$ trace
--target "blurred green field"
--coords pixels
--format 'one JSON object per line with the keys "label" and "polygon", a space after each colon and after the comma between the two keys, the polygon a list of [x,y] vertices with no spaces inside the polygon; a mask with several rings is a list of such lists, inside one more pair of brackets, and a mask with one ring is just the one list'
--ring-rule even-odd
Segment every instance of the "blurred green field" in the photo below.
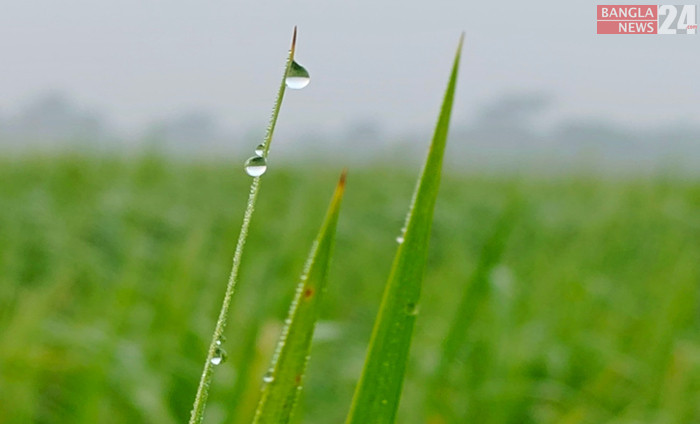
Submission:
{"label": "blurred green field", "polygon": [[[696,423],[700,415],[700,182],[660,176],[640,178],[489,176],[451,174],[445,175],[436,210],[428,268],[398,423],[441,423],[431,409],[436,399],[455,423]],[[0,423],[186,423],[223,293],[250,181],[237,162],[212,161],[186,162],[149,156],[115,159],[63,155],[0,160]],[[264,179],[243,262],[240,282],[227,332],[228,361],[216,368],[206,423],[250,423],[261,381],[308,250],[327,206],[339,170],[273,166]],[[367,343],[418,171],[375,167],[350,170],[322,321],[317,331],[297,423],[340,423],[344,420],[364,358]],[[501,257],[488,271],[488,286],[474,300],[474,322],[462,324],[469,339],[443,381],[433,381],[442,342],[487,242],[514,198],[518,200]]]}

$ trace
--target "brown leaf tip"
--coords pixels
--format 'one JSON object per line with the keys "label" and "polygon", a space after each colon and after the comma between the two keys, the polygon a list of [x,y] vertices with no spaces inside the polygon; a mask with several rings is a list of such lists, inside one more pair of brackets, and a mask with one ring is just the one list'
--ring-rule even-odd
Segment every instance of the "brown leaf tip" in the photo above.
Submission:
{"label": "brown leaf tip", "polygon": [[347,173],[348,172],[347,168],[344,168],[341,174],[338,184],[338,188],[340,189],[344,189],[346,181]]}
{"label": "brown leaf tip", "polygon": [[297,27],[296,25],[294,26],[293,35],[291,49],[292,53],[293,51],[294,53],[296,44],[297,36]]}

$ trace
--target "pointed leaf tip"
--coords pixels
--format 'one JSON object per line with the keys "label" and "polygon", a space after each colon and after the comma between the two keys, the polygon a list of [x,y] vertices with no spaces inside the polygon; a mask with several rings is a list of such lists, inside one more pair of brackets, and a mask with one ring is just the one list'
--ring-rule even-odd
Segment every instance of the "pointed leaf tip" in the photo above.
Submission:
{"label": "pointed leaf tip", "polygon": [[292,42],[291,47],[291,54],[292,60],[294,55],[296,45],[297,35],[297,27],[296,25],[294,26]]}
{"label": "pointed leaf tip", "polygon": [[339,179],[338,186],[338,188],[343,189],[344,189],[346,181],[348,169],[346,168],[344,168]]}
{"label": "pointed leaf tip", "polygon": [[458,59],[461,55],[461,54],[463,47],[465,36],[465,32],[463,31],[460,36],[458,43],[458,44],[456,55]]}

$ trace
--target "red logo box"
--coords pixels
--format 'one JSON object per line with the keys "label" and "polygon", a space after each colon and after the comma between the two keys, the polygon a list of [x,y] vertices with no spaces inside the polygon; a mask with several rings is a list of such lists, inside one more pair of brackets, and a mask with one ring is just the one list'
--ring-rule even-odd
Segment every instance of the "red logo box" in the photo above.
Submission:
{"label": "red logo box", "polygon": [[597,34],[657,34],[658,28],[658,5],[597,5]]}

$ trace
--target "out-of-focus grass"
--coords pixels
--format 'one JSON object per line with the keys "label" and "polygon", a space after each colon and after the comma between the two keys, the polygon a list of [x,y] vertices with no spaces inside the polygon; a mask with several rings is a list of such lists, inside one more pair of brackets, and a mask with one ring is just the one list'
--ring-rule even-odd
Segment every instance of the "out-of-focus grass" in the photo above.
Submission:
{"label": "out-of-focus grass", "polygon": [[[449,373],[451,414],[481,423],[684,423],[700,421],[700,184],[666,178],[630,180],[469,177],[445,174],[433,223],[433,237],[420,310],[398,422],[421,423],[426,388],[438,362],[440,346],[483,248],[513,194],[520,198],[519,212],[499,262],[488,276],[491,289],[467,329],[469,343],[459,351]],[[249,182],[240,167],[222,163],[187,164],[150,157],[124,160],[67,157],[31,158],[0,162],[0,422],[81,423],[186,422],[228,268]],[[379,167],[353,170],[353,188],[346,193],[329,284],[297,422],[321,423],[341,422],[347,413],[401,225],[406,202],[414,185],[414,173]],[[326,207],[327,182],[334,180],[336,171],[273,167],[266,175],[269,190],[261,193],[241,274],[241,288],[232,319],[242,323],[263,321],[259,327],[236,326],[226,337],[230,360],[216,369],[205,422],[235,422],[229,405],[235,397],[237,376],[257,390],[293,291],[288,276],[298,274]],[[259,391],[246,389],[238,401],[236,422],[250,422]]]}

